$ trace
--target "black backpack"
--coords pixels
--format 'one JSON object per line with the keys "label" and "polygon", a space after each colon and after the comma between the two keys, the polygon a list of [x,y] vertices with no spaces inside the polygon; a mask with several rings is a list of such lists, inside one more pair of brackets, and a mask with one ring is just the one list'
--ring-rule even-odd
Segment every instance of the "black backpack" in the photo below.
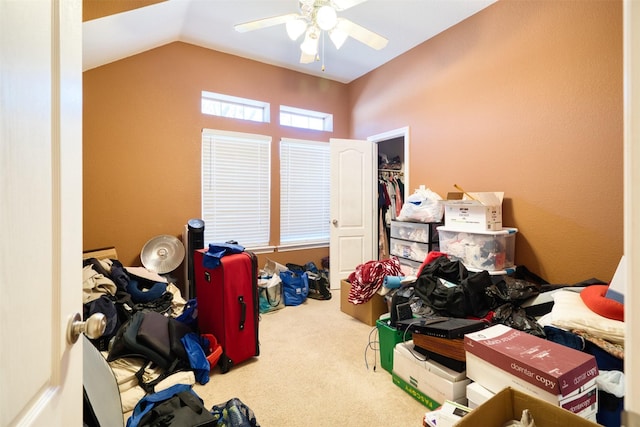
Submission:
{"label": "black backpack", "polygon": [[205,408],[202,400],[190,386],[182,384],[177,384],[165,390],[145,396],[137,403],[132,415],[127,422],[127,427],[194,427],[217,426],[216,420],[213,414]]}
{"label": "black backpack", "polygon": [[[184,336],[193,331],[188,325],[154,311],[145,312],[137,310],[128,322],[121,326],[115,337],[107,358],[109,362],[124,357],[140,357],[147,361],[136,374],[140,385],[146,392],[152,392],[154,385],[173,373],[181,370],[190,369],[189,357],[181,341]],[[142,375],[149,363],[154,363],[163,370],[163,374],[153,381],[145,383]]]}

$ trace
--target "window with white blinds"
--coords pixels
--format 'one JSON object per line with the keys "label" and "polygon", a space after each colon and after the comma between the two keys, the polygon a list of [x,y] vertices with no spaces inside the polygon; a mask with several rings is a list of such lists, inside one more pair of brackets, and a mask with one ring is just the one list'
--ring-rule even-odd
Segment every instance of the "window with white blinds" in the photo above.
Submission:
{"label": "window with white blinds", "polygon": [[294,249],[305,247],[327,246],[329,242],[330,202],[330,159],[329,144],[325,142],[309,141],[283,138],[280,143],[280,244],[279,249]]}
{"label": "window with white blinds", "polygon": [[202,137],[202,218],[205,223],[204,237],[206,247],[210,243],[220,243],[234,240],[246,248],[256,251],[268,247],[270,238],[270,151],[271,137],[267,136],[215,130],[203,129]]}

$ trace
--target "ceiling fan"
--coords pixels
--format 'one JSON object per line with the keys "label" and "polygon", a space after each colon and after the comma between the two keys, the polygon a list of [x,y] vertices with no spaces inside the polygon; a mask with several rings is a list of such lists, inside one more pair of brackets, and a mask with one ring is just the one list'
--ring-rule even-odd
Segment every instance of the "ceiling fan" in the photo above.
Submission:
{"label": "ceiling fan", "polygon": [[282,24],[286,25],[287,33],[291,40],[298,40],[304,33],[304,38],[300,46],[301,52],[300,63],[310,63],[318,59],[318,45],[321,36],[325,30],[338,50],[344,43],[349,36],[374,49],[379,50],[385,47],[388,41],[386,38],[347,19],[337,16],[337,12],[343,11],[367,0],[299,0],[299,13],[292,13],[265,18],[235,25],[235,30],[239,32],[246,32]]}

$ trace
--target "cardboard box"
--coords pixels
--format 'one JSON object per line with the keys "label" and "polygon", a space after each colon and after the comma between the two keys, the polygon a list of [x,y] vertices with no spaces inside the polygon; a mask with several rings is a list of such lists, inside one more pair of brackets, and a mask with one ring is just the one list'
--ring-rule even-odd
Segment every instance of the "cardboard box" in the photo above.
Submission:
{"label": "cardboard box", "polygon": [[376,325],[376,322],[383,314],[388,313],[388,306],[383,296],[382,296],[377,293],[366,303],[362,304],[353,304],[348,301],[348,297],[351,284],[346,280],[341,280],[340,301],[340,307],[341,311],[361,321],[370,326]]}
{"label": "cardboard box", "polygon": [[460,200],[443,200],[444,208],[445,226],[451,228],[464,231],[494,231],[502,229],[502,204],[504,192],[477,192],[475,193],[468,193],[474,200],[467,198]]}
{"label": "cardboard box", "polygon": [[599,427],[596,423],[563,409],[512,388],[505,388],[483,404],[473,410],[458,422],[457,427],[501,427],[508,421],[521,419],[523,410],[527,409],[535,422],[536,427]]}
{"label": "cardboard box", "polygon": [[[501,324],[497,324],[481,331],[464,335],[464,342],[468,365],[470,353],[496,367],[552,394],[561,397],[566,397],[576,390],[591,383],[598,375],[598,370],[594,356]],[[477,379],[470,377],[484,386],[491,390],[491,388]]]}
{"label": "cardboard box", "polygon": [[83,251],[83,260],[88,258],[105,259],[118,259],[117,251],[116,251],[115,247],[106,247],[108,248],[92,249],[94,250]]}
{"label": "cardboard box", "polygon": [[467,399],[468,403],[467,406],[473,409],[479,406],[487,401],[496,394],[487,389],[477,382],[472,382],[467,385],[466,392]]}
{"label": "cardboard box", "polygon": [[394,350],[393,369],[393,373],[406,380],[413,386],[430,398],[441,404],[448,400],[466,404],[466,386],[470,381],[466,376],[465,372],[457,372],[438,363],[424,358],[421,354],[413,350],[413,341],[408,341],[405,343],[396,345]]}
{"label": "cardboard box", "polygon": [[456,402],[446,401],[440,408],[437,412],[438,414],[436,425],[438,427],[453,427],[458,425],[459,421],[471,411],[469,407],[456,403]]}
{"label": "cardboard box", "polygon": [[479,384],[488,390],[494,393],[498,392],[506,387],[511,387],[517,390],[525,393],[554,405],[562,407],[575,413],[581,416],[589,415],[598,409],[597,393],[597,387],[595,379],[589,382],[565,396],[561,396],[553,394],[505,371],[496,367],[489,362],[479,358],[472,354],[468,354],[467,363],[467,375]]}
{"label": "cardboard box", "polygon": [[431,410],[437,409],[441,405],[439,403],[429,397],[405,380],[396,374],[392,372],[392,381],[400,388],[426,407]]}

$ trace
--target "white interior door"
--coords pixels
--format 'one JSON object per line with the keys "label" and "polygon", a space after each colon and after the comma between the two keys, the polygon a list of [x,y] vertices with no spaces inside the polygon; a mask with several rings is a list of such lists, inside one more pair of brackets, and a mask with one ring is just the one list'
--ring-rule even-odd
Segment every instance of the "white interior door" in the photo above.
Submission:
{"label": "white interior door", "polygon": [[341,280],[346,278],[360,264],[376,258],[377,239],[374,240],[374,219],[377,211],[374,196],[378,191],[374,181],[374,165],[377,160],[374,144],[368,141],[337,139],[330,139],[331,171],[331,206],[330,259],[330,280],[332,289],[339,289]]}
{"label": "white interior door", "polygon": [[0,304],[0,426],[82,426],[82,348],[68,343],[66,333],[69,316],[82,310],[80,261],[82,256],[82,71],[81,0],[0,0],[0,237],[0,282],[2,293]]}

